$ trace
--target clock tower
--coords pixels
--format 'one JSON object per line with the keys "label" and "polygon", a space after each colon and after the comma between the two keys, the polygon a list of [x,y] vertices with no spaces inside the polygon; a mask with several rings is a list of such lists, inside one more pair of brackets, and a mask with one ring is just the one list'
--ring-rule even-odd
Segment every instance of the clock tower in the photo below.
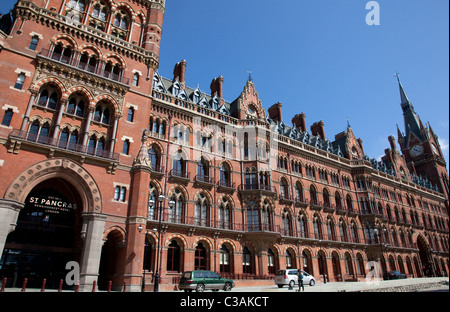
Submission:
{"label": "clock tower", "polygon": [[427,127],[425,126],[416,112],[412,103],[409,99],[397,74],[401,100],[401,106],[404,115],[405,131],[403,134],[397,126],[399,139],[398,139],[401,149],[409,168],[409,170],[417,176],[425,178],[438,188],[439,191],[445,194],[448,199],[449,193],[449,179],[445,160],[439,142],[438,137],[434,132],[429,123]]}

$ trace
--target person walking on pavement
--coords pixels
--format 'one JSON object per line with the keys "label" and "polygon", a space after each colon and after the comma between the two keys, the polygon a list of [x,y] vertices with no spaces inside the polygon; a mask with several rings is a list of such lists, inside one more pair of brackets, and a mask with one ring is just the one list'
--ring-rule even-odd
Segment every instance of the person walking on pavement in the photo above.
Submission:
{"label": "person walking on pavement", "polygon": [[302,289],[304,292],[303,276],[302,272],[303,271],[299,270],[298,278],[299,290],[298,289],[299,293]]}

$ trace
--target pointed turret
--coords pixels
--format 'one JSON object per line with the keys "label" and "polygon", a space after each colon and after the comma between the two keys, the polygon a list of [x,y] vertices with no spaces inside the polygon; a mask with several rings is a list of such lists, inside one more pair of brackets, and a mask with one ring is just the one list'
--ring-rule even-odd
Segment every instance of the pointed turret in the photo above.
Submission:
{"label": "pointed turret", "polygon": [[421,140],[423,139],[421,135],[421,121],[419,117],[416,113],[413,105],[409,99],[399,78],[399,74],[396,74],[399,86],[400,92],[401,102],[401,106],[404,114],[405,128],[405,132],[406,147],[410,136],[411,131],[417,138]]}

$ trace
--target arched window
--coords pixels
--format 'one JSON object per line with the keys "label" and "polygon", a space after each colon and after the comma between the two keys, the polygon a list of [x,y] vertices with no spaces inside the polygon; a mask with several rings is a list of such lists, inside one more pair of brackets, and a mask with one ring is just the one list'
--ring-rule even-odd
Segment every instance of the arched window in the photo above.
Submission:
{"label": "arched window", "polygon": [[172,171],[173,175],[178,176],[184,176],[186,172],[186,161],[182,158],[184,157],[175,157],[173,160],[173,166]]}
{"label": "arched window", "polygon": [[272,250],[272,249],[269,248],[267,252],[268,268],[268,273],[271,274],[275,274],[275,256]]}
{"label": "arched window", "polygon": [[183,219],[184,210],[185,204],[185,200],[183,195],[180,189],[176,188],[173,192],[171,199],[172,205],[169,204],[169,221],[173,223],[182,223]]}
{"label": "arched window", "polygon": [[220,170],[220,178],[219,176],[220,182],[220,186],[229,187],[231,187],[231,171],[229,167],[226,163],[225,163],[221,165]]}
{"label": "arched window", "polygon": [[223,244],[220,250],[220,273],[231,273],[230,259],[231,259],[229,250],[225,244]]}
{"label": "arched window", "polygon": [[46,88],[41,90],[37,104],[39,106],[47,108],[54,110],[56,109],[59,101],[59,96],[57,92],[52,88],[50,87],[46,87]]}
{"label": "arched window", "polygon": [[50,133],[50,125],[47,121],[41,128],[40,130],[38,142],[45,144],[49,143],[48,142],[48,140]]}
{"label": "arched window", "polygon": [[250,251],[247,247],[244,247],[243,252],[243,273],[246,274],[251,274],[253,270],[252,269],[252,257]]}
{"label": "arched window", "polygon": [[181,251],[180,247],[177,242],[178,241],[172,240],[168,247],[167,256],[167,272],[177,273],[180,272],[180,268],[181,258],[180,260],[181,255]]}
{"label": "arched window", "polygon": [[347,195],[346,200],[347,209],[351,212],[353,212],[354,211],[353,207],[353,203],[352,199],[350,195]]}
{"label": "arched window", "polygon": [[324,188],[323,191],[323,195],[324,205],[325,207],[329,207],[331,206],[330,203],[330,196],[328,190]]}
{"label": "arched window", "polygon": [[351,228],[351,230],[352,242],[357,243],[359,243],[359,238],[357,225],[352,221]]}
{"label": "arched window", "polygon": [[205,181],[205,179],[209,178],[209,166],[207,161],[202,157],[198,163],[197,164],[197,176],[203,180],[201,181]]}
{"label": "arched window", "polygon": [[272,231],[274,230],[272,225],[273,225],[272,211],[270,205],[270,204],[266,199],[263,203],[262,210],[261,208],[262,218],[262,227],[264,231]]}
{"label": "arched window", "polygon": [[150,184],[149,191],[149,195],[147,211],[147,216],[148,220],[156,220],[157,216],[156,211],[158,211],[159,200],[158,199],[158,193],[156,187],[152,184]]}
{"label": "arched window", "polygon": [[160,167],[161,158],[161,154],[157,146],[153,145],[152,145],[148,151],[149,161],[150,159],[151,169],[154,171],[160,172],[162,171]]}
{"label": "arched window", "polygon": [[295,186],[295,196],[296,196],[295,200],[299,202],[304,202],[303,189],[303,188],[300,182],[297,182]]}
{"label": "arched window", "polygon": [[295,258],[288,249],[287,251],[286,249],[285,259],[286,257],[286,267],[287,269],[291,269],[296,267],[296,263]]}
{"label": "arched window", "polygon": [[331,240],[334,241],[336,240],[335,233],[335,228],[333,220],[329,217],[327,220],[327,240]]}
{"label": "arched window", "polygon": [[254,231],[259,231],[259,211],[257,206],[255,202],[253,201],[252,201],[248,204],[247,209],[247,231],[251,232]]}
{"label": "arched window", "polygon": [[94,114],[94,116],[93,120],[100,123],[107,125],[109,125],[111,116],[111,112],[108,104],[104,102],[101,102],[97,104]]}
{"label": "arched window", "polygon": [[230,202],[227,198],[223,198],[219,206],[219,214],[218,218],[219,226],[220,228],[229,229],[230,229],[231,211],[232,211]]}
{"label": "arched window", "polygon": [[339,225],[339,227],[340,241],[347,242],[348,242],[347,230],[345,222],[342,220],[340,220]]}
{"label": "arched window", "polygon": [[288,211],[286,210],[285,210],[282,215],[282,230],[284,235],[288,236],[292,236],[291,227],[291,219]]}
{"label": "arched window", "polygon": [[346,274],[349,275],[354,275],[353,264],[351,256],[349,253],[346,253],[345,256],[345,266]]}
{"label": "arched window", "polygon": [[195,223],[196,225],[205,226],[209,226],[209,204],[207,199],[205,195],[204,194],[200,194],[196,202],[195,207]]}
{"label": "arched window", "polygon": [[207,260],[206,249],[203,245],[202,243],[198,243],[198,244],[195,250],[195,257],[194,266],[195,270],[206,270],[207,268]]}
{"label": "arched window", "polygon": [[303,214],[301,214],[298,219],[298,224],[299,236],[304,238],[308,238],[308,229],[306,216]]}
{"label": "arched window", "polygon": [[336,208],[338,209],[342,209],[342,202],[341,198],[340,193],[336,191],[335,194],[335,200]]}
{"label": "arched window", "polygon": [[79,134],[77,130],[75,130],[70,134],[69,141],[68,149],[72,150],[76,150],[78,142],[79,142]]}
{"label": "arched window", "polygon": [[318,204],[317,197],[317,193],[316,188],[312,185],[311,184],[310,191],[310,198],[311,204]]}
{"label": "arched window", "polygon": [[116,12],[114,18],[113,24],[114,28],[111,33],[114,36],[118,38],[123,40],[127,40],[129,30],[130,22],[131,21],[128,15],[124,10],[119,10],[121,11]]}
{"label": "arched window", "polygon": [[68,128],[64,128],[60,133],[60,136],[58,144],[58,147],[65,149],[67,148],[70,134],[70,132]]}
{"label": "arched window", "polygon": [[289,187],[287,182],[286,179],[282,178],[280,182],[280,199],[288,199],[289,197]]}
{"label": "arched window", "polygon": [[316,216],[315,215],[313,222],[313,227],[315,239],[323,239],[322,235],[322,231],[320,219]]}
{"label": "arched window", "polygon": [[66,111],[67,114],[74,115],[78,117],[84,117],[87,100],[84,96],[78,94],[74,94],[69,97],[68,105]]}

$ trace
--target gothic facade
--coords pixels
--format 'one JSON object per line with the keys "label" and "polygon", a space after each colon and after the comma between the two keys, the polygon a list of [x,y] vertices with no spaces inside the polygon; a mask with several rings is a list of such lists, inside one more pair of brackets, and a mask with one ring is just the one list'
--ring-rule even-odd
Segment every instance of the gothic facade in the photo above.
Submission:
{"label": "gothic facade", "polygon": [[241,283],[272,283],[276,270],[288,268],[301,268],[316,277],[317,281],[363,281],[376,262],[382,272],[398,270],[412,277],[449,275],[448,174],[437,136],[430,125],[423,125],[399,80],[401,104],[404,113],[405,131],[398,130],[399,150],[394,136],[386,139],[389,144],[381,161],[366,156],[361,138],[357,138],[351,126],[333,138],[326,137],[324,121],[315,122],[308,130],[305,113],[296,115],[289,126],[282,117],[282,103],[276,103],[266,111],[250,78],[234,102],[224,101],[223,77],[213,78],[208,93],[186,86],[187,61],[183,60],[175,65],[173,77],[163,77],[158,73],[160,44],[165,10],[165,0],[31,0],[20,0],[10,15],[2,15],[0,29],[0,61],[3,77],[0,83],[0,178],[0,278],[6,278],[7,286],[18,287],[26,276],[32,286],[39,288],[44,277],[52,288],[67,274],[66,263],[73,261],[80,265],[80,286],[89,290],[95,282],[102,289],[127,286],[128,290],[152,289],[158,271],[161,287],[174,290],[183,271],[205,269],[216,271]]}

